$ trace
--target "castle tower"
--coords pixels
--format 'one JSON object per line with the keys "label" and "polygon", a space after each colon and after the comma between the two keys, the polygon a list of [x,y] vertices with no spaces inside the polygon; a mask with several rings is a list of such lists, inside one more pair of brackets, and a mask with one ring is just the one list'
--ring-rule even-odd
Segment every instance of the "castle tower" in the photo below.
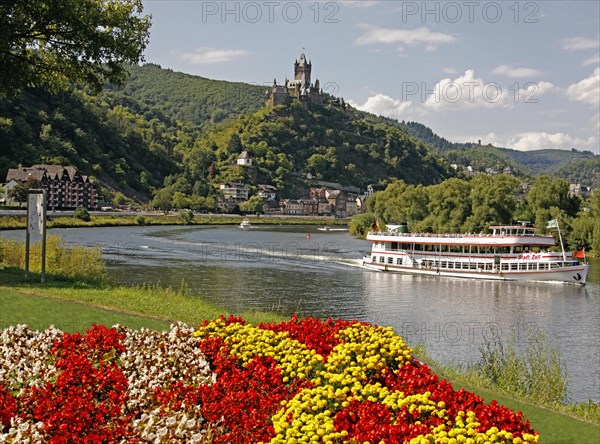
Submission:
{"label": "castle tower", "polygon": [[298,81],[304,86],[309,86],[311,83],[311,70],[312,66],[310,62],[307,62],[306,58],[303,52],[300,57],[300,61],[295,60],[294,67],[294,79],[297,83]]}

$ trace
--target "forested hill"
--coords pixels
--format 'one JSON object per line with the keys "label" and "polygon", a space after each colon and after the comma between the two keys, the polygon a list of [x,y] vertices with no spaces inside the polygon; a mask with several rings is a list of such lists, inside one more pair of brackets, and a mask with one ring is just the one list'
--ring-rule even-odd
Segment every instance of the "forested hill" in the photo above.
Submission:
{"label": "forested hill", "polygon": [[16,99],[0,98],[0,181],[5,180],[7,169],[41,163],[71,165],[76,167],[84,174],[93,176],[101,180],[103,185],[114,191],[118,190],[140,201],[147,200],[151,195],[153,188],[162,186],[165,177],[178,171],[178,166],[172,154],[187,144],[191,146],[191,141],[200,131],[192,126],[184,126],[173,121],[158,111],[128,98],[113,94],[97,96],[90,96],[81,91],[65,92],[56,95],[38,89],[26,91]]}
{"label": "forested hill", "polygon": [[[224,123],[201,138],[183,160],[184,172],[169,185],[172,192],[179,192],[189,195],[210,191],[212,185],[227,182],[244,182],[251,185],[267,184],[276,186],[283,197],[301,196],[316,179],[361,187],[387,181],[393,178],[402,179],[409,183],[431,184],[440,182],[452,174],[448,163],[438,158],[421,143],[411,138],[397,128],[351,108],[346,109],[335,102],[307,108],[296,102],[271,109],[263,108],[257,112],[240,116],[235,122]],[[252,167],[237,166],[236,160],[242,151],[247,151],[253,159]]]}
{"label": "forested hill", "polygon": [[108,86],[107,92],[117,92],[159,110],[169,117],[181,122],[188,122],[205,127],[212,123],[216,123],[227,118],[236,118],[239,114],[256,111],[264,105],[264,96],[266,87],[248,84],[209,79],[163,68],[155,64],[148,64],[141,66],[132,66],[128,68],[130,77],[123,87]]}

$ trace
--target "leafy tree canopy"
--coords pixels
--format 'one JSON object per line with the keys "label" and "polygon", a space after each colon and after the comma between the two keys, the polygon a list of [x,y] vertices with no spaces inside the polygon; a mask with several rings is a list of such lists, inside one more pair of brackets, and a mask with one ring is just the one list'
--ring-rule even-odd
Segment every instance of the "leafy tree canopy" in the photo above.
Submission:
{"label": "leafy tree canopy", "polygon": [[9,95],[27,87],[45,87],[54,91],[68,87],[72,82],[89,84],[95,91],[100,91],[105,82],[124,83],[127,73],[123,64],[136,63],[143,59],[142,54],[148,42],[151,20],[150,16],[142,16],[143,5],[141,0],[14,0],[0,2],[0,92]]}

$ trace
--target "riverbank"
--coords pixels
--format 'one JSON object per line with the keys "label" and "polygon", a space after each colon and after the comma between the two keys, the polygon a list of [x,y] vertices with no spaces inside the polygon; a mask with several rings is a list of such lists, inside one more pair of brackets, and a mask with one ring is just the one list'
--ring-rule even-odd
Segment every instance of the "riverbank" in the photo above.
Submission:
{"label": "riverbank", "polygon": [[[252,225],[322,225],[326,226],[335,225],[348,225],[349,219],[329,217],[291,216],[249,216],[214,214],[199,214],[191,218],[175,213],[161,215],[141,213],[137,215],[119,215],[115,214],[105,215],[91,215],[88,221],[71,216],[49,216],[47,222],[47,228],[107,227],[154,225],[237,225],[244,219],[248,219]],[[25,216],[21,215],[17,216],[3,215],[0,219],[0,230],[19,229],[26,229]]]}

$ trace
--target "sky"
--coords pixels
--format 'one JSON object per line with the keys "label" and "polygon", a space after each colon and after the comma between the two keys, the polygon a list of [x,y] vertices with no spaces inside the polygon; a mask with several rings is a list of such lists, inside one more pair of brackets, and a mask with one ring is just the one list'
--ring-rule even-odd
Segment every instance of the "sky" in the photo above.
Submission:
{"label": "sky", "polygon": [[324,90],[344,99],[358,109],[404,121],[416,121],[427,125],[437,134],[453,142],[478,142],[522,150],[575,148],[600,153],[600,2],[596,1],[310,1],[249,1],[143,0],[144,12],[152,15],[152,26],[144,60],[178,71],[213,79],[268,85],[293,77],[293,64],[303,51],[312,63],[312,80],[319,79]]}

